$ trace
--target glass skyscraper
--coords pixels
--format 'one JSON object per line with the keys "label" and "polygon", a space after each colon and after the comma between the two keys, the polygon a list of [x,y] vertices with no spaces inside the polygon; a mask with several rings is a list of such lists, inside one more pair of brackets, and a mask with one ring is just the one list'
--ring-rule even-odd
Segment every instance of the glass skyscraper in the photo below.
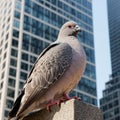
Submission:
{"label": "glass skyscraper", "polygon": [[120,1],[118,0],[107,0],[108,15],[109,31],[110,43],[111,57],[112,69],[112,73],[110,77],[110,79],[106,84],[105,90],[103,92],[103,98],[100,99],[100,106],[103,112],[103,116],[104,120],[120,120]]}
{"label": "glass skyscraper", "polygon": [[120,11],[119,13],[120,7],[120,1],[118,0],[107,0],[108,10],[108,16],[109,30],[110,44],[111,56],[112,70],[112,74],[113,76],[120,75]]}
{"label": "glass skyscraper", "polygon": [[0,72],[1,70],[0,79],[0,119],[2,120],[6,118],[11,108],[16,97],[18,96],[20,89],[22,89],[27,76],[30,70],[36,59],[42,50],[47,47],[50,43],[56,40],[58,33],[60,28],[66,21],[71,20],[75,21],[82,27],[83,31],[79,34],[79,38],[85,50],[87,57],[87,62],[86,69],[82,78],[78,85],[70,94],[70,96],[75,95],[79,96],[84,101],[92,104],[97,105],[96,77],[95,64],[94,46],[93,31],[92,8],[92,0],[0,0]]}

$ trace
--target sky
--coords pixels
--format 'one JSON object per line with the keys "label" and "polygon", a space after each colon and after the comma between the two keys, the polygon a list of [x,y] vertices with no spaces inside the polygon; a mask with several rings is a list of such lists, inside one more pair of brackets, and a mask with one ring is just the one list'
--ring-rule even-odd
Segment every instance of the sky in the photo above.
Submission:
{"label": "sky", "polygon": [[106,0],[93,0],[93,17],[94,33],[95,50],[96,66],[97,82],[97,88],[98,98],[99,100],[102,96],[102,92],[105,88],[105,82],[109,81],[109,76],[111,73],[111,68],[110,51],[109,41],[108,24],[107,11],[107,7]]}

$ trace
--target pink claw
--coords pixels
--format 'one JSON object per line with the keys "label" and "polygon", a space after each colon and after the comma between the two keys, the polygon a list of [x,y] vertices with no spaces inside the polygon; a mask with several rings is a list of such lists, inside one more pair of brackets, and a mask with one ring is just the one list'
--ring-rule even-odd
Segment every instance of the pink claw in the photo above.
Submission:
{"label": "pink claw", "polygon": [[56,102],[52,100],[50,100],[46,107],[46,108],[50,113],[51,111],[50,107],[56,104]]}
{"label": "pink claw", "polygon": [[76,96],[70,97],[66,94],[63,94],[62,102],[63,101],[64,102],[71,99],[75,99],[80,100],[80,98]]}
{"label": "pink claw", "polygon": [[63,94],[63,97],[61,99],[57,100],[50,100],[47,105],[46,108],[50,113],[51,111],[51,109],[50,108],[55,105],[57,104],[60,108],[61,103],[64,102],[65,102],[71,99],[75,99],[79,100],[81,99],[76,96],[72,97],[70,97],[66,94]]}

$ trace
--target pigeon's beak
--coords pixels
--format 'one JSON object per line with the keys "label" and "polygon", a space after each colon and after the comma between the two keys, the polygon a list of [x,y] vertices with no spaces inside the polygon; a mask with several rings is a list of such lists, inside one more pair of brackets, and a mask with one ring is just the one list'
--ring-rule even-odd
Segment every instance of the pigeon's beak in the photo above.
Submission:
{"label": "pigeon's beak", "polygon": [[81,30],[80,26],[76,25],[75,28],[75,29],[78,33],[79,30],[80,32]]}

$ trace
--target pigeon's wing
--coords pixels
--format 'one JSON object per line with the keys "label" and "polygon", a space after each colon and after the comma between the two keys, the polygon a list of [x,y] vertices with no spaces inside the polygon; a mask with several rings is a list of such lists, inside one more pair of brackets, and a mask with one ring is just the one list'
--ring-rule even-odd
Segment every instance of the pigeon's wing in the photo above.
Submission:
{"label": "pigeon's wing", "polygon": [[[50,45],[45,49],[44,49],[40,55],[39,55],[32,68],[29,74],[28,73],[28,78],[29,78],[36,64],[41,57],[50,49],[60,44],[58,43],[54,43]],[[27,81],[26,80],[26,82],[27,82]]]}
{"label": "pigeon's wing", "polygon": [[48,89],[51,85],[52,85],[64,74],[71,64],[72,58],[72,48],[66,43],[62,43],[60,44],[50,48],[49,50],[44,52],[42,56],[38,59],[33,68],[32,71],[29,76],[26,84],[25,85],[24,90],[25,88],[25,96],[27,96],[27,98],[24,97],[25,101],[25,102],[21,108],[20,109],[18,114],[22,112],[35,101],[39,99]]}
{"label": "pigeon's wing", "polygon": [[[20,106],[21,100],[25,93],[25,89],[23,89],[17,98],[13,106],[13,107],[9,113],[9,117],[14,117],[16,114]],[[39,61],[41,57],[48,51],[50,51],[48,50],[58,45],[60,44],[58,43],[53,43],[50,45],[45,49],[44,49],[35,62],[30,72],[26,81],[26,83],[29,83],[30,82],[30,79],[29,78],[33,71],[35,67],[38,62],[38,59]],[[28,81],[28,80],[29,80],[29,81]]]}

